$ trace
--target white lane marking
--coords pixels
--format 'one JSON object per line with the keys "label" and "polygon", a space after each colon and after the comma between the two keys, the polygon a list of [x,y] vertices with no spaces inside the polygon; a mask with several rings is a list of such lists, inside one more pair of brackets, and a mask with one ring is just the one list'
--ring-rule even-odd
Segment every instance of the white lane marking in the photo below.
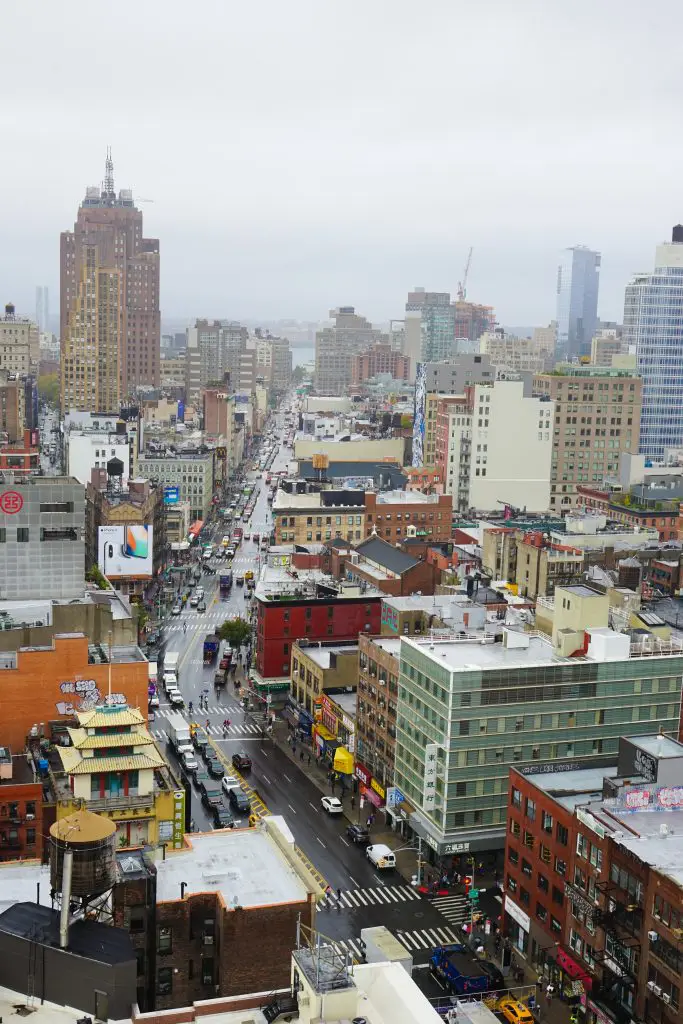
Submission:
{"label": "white lane marking", "polygon": [[376,899],[377,898],[372,896],[373,890],[365,890],[364,894],[367,898],[369,905],[375,905],[378,903],[383,902]]}
{"label": "white lane marking", "polygon": [[340,837],[339,837],[341,840],[348,848],[349,844],[341,835]]}
{"label": "white lane marking", "polygon": [[262,775],[263,780],[267,783],[265,784],[271,785],[271,783],[269,779],[264,775]]}
{"label": "white lane marking", "polygon": [[359,907],[360,905],[357,901],[353,896],[350,891],[347,890],[345,893],[345,899],[347,899],[351,901],[355,907]]}
{"label": "white lane marking", "polygon": [[354,890],[355,896],[356,894],[363,905],[367,905],[367,902],[363,894],[359,889]]}
{"label": "white lane marking", "polygon": [[283,771],[283,776],[286,780],[287,782],[291,784],[291,780],[292,781]]}
{"label": "white lane marking", "polygon": [[317,812],[318,812],[318,808],[309,801],[309,806],[310,806]]}
{"label": "white lane marking", "polygon": [[295,809],[293,808],[291,804],[288,804],[288,806],[292,812],[296,814],[297,813]]}
{"label": "white lane marking", "polygon": [[[349,877],[351,881],[354,886],[358,886],[358,884],[355,879],[351,876],[349,874]],[[356,892],[358,892],[357,888],[355,891]]]}
{"label": "white lane marking", "polygon": [[327,847],[325,845],[320,838],[316,836],[316,839],[324,849],[325,848]]}
{"label": "white lane marking", "polygon": [[390,897],[387,893],[386,891],[381,891],[380,889],[379,893],[381,897],[382,901],[383,899],[385,903],[389,903],[394,902],[396,901]]}

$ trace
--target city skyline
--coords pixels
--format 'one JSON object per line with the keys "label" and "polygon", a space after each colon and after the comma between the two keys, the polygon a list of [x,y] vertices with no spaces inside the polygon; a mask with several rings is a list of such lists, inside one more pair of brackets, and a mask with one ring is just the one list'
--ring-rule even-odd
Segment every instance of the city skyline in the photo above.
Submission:
{"label": "city skyline", "polygon": [[[681,85],[658,55],[680,10],[669,2],[645,31],[617,5],[574,4],[570,13],[494,4],[496,18],[472,11],[437,11],[416,26],[405,3],[364,13],[363,32],[359,34],[353,6],[342,15],[300,2],[289,17],[272,4],[268,31],[259,41],[259,75],[254,75],[250,48],[235,56],[234,75],[251,83],[239,96],[205,52],[207,34],[218,45],[227,30],[257,35],[262,27],[254,12],[240,11],[236,25],[219,9],[208,33],[201,15],[188,27],[179,9],[164,7],[167,29],[161,42],[156,35],[158,4],[135,11],[136,36],[127,32],[125,14],[114,27],[107,21],[114,56],[103,55],[106,69],[82,96],[79,55],[107,16],[75,1],[66,13],[45,9],[37,26],[21,8],[8,12],[8,33],[32,41],[27,55],[8,54],[2,68],[8,80],[22,71],[12,162],[2,170],[7,194],[31,196],[31,229],[27,229],[23,200],[6,211],[0,271],[9,298],[25,313],[33,309],[37,281],[56,293],[58,271],[54,240],[84,182],[99,178],[103,148],[112,145],[119,177],[140,195],[150,231],[165,244],[161,304],[164,316],[289,317],[317,319],[335,304],[352,304],[376,323],[396,317],[416,280],[432,291],[456,291],[470,246],[474,247],[467,298],[496,308],[501,324],[545,324],[554,316],[557,252],[580,241],[602,253],[600,318],[620,319],[626,283],[647,264],[663,225],[681,220],[676,173],[679,143],[665,127],[678,110]],[[487,31],[487,73],[482,74],[477,48],[460,50],[455,77],[447,58],[452,33],[477,38]],[[634,118],[647,110],[648,160],[622,163]],[[138,64],[140,73],[121,93],[117,111],[107,102],[108,84],[120,61]],[[96,128],[63,147],[64,127],[97,109]],[[363,86],[335,73],[351,46],[364,67]],[[638,52],[639,59],[618,73],[602,59],[607,43],[620,52]],[[41,175],[47,151],[62,147],[47,190]],[[137,61],[137,49],[155,49],[161,76]],[[212,140],[200,162],[184,141],[190,135]],[[58,26],[64,42],[57,64],[50,45]],[[573,75],[577,62],[592,68],[590,79]],[[175,68],[182,62],[188,80],[181,86]],[[21,127],[41,123],[41,139]],[[233,130],[216,134],[216,123],[230,125]],[[61,89],[48,88],[57,73]],[[502,157],[490,158],[492,141]]]}

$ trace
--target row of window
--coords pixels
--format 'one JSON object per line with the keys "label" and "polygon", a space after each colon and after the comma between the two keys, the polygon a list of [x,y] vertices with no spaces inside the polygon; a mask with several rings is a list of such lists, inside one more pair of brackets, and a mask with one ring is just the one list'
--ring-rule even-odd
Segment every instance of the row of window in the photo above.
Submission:
{"label": "row of window", "polygon": [[[77,529],[74,527],[65,527],[63,528],[39,528],[39,538],[41,542],[62,541],[77,541],[79,538]],[[28,527],[18,527],[16,530],[16,543],[30,543],[30,532]],[[7,543],[7,527],[0,527],[0,543]]]}

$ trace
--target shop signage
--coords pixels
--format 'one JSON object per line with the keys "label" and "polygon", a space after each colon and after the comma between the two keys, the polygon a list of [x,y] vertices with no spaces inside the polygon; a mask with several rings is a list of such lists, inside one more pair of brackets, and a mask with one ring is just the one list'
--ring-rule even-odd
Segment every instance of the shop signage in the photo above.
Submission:
{"label": "shop signage", "polygon": [[634,770],[638,772],[643,778],[650,782],[656,781],[657,773],[657,764],[656,759],[641,749],[636,749],[634,759]]}
{"label": "shop signage", "polygon": [[423,808],[427,811],[433,811],[435,807],[436,797],[436,769],[438,744],[427,744],[425,750],[425,766],[423,790]]}
{"label": "shop signage", "polygon": [[530,919],[528,915],[510,899],[509,895],[506,894],[505,899],[505,914],[508,915],[520,925],[524,931],[529,932],[530,930]]}
{"label": "shop signage", "polygon": [[397,787],[393,786],[387,788],[386,798],[387,806],[394,807],[403,802],[405,798],[402,792]]}
{"label": "shop signage", "polygon": [[592,815],[580,808],[576,808],[576,816],[578,820],[598,836],[603,840],[608,833],[606,828]]}
{"label": "shop signage", "polygon": [[565,880],[564,887],[564,892],[569,898],[573,905],[592,919],[594,912],[594,907],[592,903],[569,882]]}
{"label": "shop signage", "polygon": [[158,837],[161,842],[169,842],[173,837],[173,833],[174,829],[172,820],[163,820],[158,822]]}
{"label": "shop signage", "polygon": [[383,801],[385,798],[386,792],[383,786],[373,777],[371,781],[371,787],[379,796]]}
{"label": "shop signage", "polygon": [[173,833],[173,848],[180,849],[183,845],[183,838],[185,830],[185,795],[184,791],[174,791],[174,810]]}
{"label": "shop signage", "polygon": [[363,764],[357,761],[355,765],[354,775],[366,786],[370,786],[372,778],[371,774]]}
{"label": "shop signage", "polygon": [[457,843],[445,844],[443,851],[444,854],[451,854],[468,852],[470,849],[470,842],[455,842]]}
{"label": "shop signage", "polygon": [[12,490],[8,490],[0,494],[0,510],[7,515],[12,515],[17,513],[22,509],[24,501],[23,497],[19,492]]}
{"label": "shop signage", "polygon": [[586,766],[576,760],[571,762],[557,763],[551,762],[540,765],[528,765],[516,769],[520,774],[525,776],[539,774],[558,773],[572,771]]}
{"label": "shop signage", "polygon": [[601,1010],[590,998],[588,1001],[588,1008],[595,1016],[599,1024],[615,1024],[614,1019]]}

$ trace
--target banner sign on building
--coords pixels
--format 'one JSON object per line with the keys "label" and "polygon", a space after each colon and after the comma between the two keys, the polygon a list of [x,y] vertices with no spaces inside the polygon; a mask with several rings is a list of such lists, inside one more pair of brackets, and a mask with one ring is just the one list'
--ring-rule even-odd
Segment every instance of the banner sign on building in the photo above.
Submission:
{"label": "banner sign on building", "polygon": [[164,489],[164,505],[174,505],[178,503],[180,499],[180,492],[178,486],[166,486]]}
{"label": "banner sign on building", "polygon": [[423,792],[423,810],[430,812],[434,810],[436,801],[436,772],[438,744],[427,744],[425,750],[425,766]]}

